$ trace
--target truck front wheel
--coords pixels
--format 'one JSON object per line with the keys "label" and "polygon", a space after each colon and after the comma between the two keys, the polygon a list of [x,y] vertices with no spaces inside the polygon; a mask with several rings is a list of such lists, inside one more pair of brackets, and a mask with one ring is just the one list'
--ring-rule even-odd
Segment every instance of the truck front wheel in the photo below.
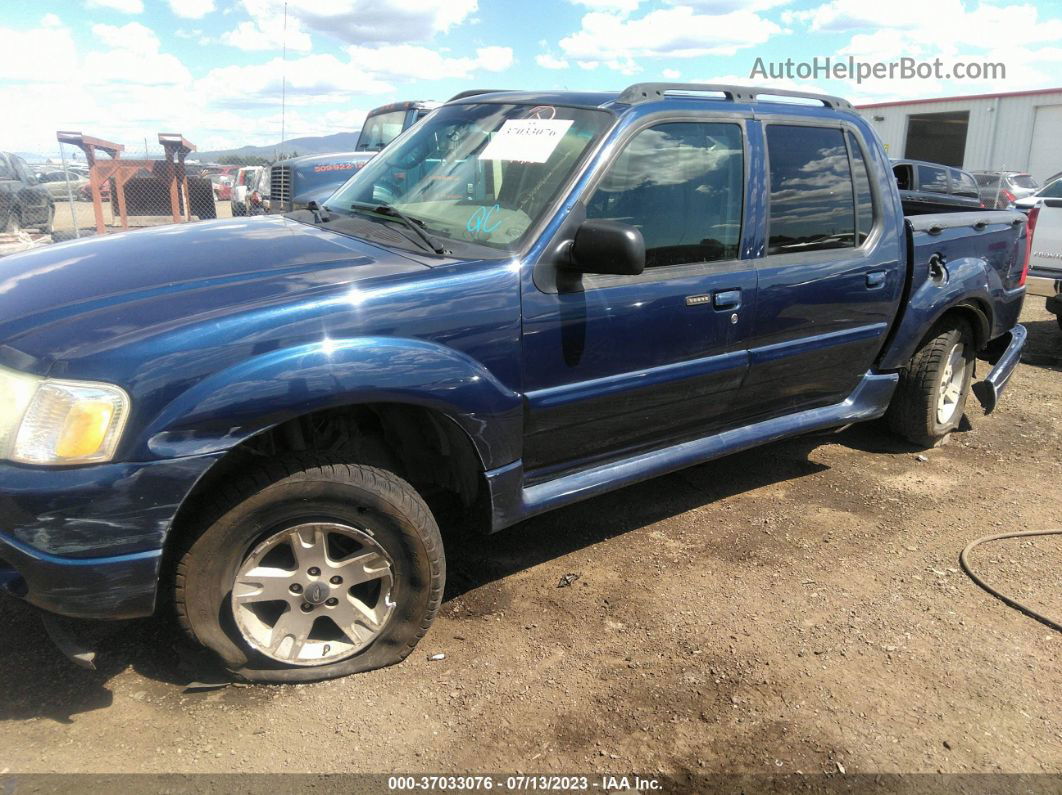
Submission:
{"label": "truck front wheel", "polygon": [[965,321],[950,318],[938,325],[914,355],[908,366],[902,373],[887,414],[888,423],[893,431],[912,443],[924,447],[930,447],[940,443],[959,426],[970,390],[974,372],[975,348],[973,333]]}
{"label": "truck front wheel", "polygon": [[227,491],[210,515],[215,517],[179,556],[175,581],[175,602],[180,621],[193,638],[216,653],[235,676],[258,682],[297,682],[327,679],[394,664],[406,658],[430,626],[441,602],[446,569],[438,526],[423,500],[409,484],[388,471],[309,456],[295,456],[269,463]]}

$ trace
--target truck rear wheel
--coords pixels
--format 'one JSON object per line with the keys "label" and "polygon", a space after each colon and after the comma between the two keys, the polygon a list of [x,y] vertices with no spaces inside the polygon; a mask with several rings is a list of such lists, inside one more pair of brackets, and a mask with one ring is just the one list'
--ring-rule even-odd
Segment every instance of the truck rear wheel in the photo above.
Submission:
{"label": "truck rear wheel", "polygon": [[943,441],[960,423],[973,378],[975,355],[975,344],[973,334],[968,324],[959,319],[950,319],[937,325],[912,358],[907,368],[901,373],[899,383],[888,410],[887,419],[893,431],[914,444],[925,447],[931,447]]}
{"label": "truck rear wheel", "polygon": [[236,677],[257,682],[298,682],[328,679],[394,664],[407,656],[430,627],[441,601],[446,571],[439,528],[423,500],[409,484],[388,471],[311,456],[295,456],[269,463],[226,492],[211,514],[216,517],[184,550],[177,563],[175,599],[179,620],[195,640],[215,652]]}

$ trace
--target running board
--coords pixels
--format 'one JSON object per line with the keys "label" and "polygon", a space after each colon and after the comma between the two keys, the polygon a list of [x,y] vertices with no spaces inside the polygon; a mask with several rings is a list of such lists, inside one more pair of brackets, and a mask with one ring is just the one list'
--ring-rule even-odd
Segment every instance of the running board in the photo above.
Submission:
{"label": "running board", "polygon": [[867,373],[852,394],[843,402],[768,420],[579,471],[525,487],[521,460],[486,473],[492,504],[492,531],[496,531],[543,512],[645,480],[730,454],[789,437],[878,418],[885,413],[899,379],[898,374]]}

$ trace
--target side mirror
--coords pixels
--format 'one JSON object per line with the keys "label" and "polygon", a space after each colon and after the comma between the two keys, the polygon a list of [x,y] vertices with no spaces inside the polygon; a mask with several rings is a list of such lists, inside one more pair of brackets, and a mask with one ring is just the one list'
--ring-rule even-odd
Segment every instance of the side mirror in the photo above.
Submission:
{"label": "side mirror", "polygon": [[641,232],[633,226],[609,220],[594,219],[585,221],[577,231],[571,251],[571,268],[586,273],[621,275],[639,275],[644,271],[646,260],[645,244]]}

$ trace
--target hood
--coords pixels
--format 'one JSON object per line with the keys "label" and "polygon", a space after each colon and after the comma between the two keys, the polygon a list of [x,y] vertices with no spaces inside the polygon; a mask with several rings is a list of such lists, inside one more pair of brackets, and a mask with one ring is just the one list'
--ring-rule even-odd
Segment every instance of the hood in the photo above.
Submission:
{"label": "hood", "polygon": [[349,286],[353,282],[408,272],[424,272],[426,266],[394,251],[278,216],[257,217],[158,227],[54,245],[0,259],[0,363],[43,374],[52,363],[77,353],[82,355],[103,344],[113,347],[116,337],[141,338],[178,325],[284,303],[293,303]]}

